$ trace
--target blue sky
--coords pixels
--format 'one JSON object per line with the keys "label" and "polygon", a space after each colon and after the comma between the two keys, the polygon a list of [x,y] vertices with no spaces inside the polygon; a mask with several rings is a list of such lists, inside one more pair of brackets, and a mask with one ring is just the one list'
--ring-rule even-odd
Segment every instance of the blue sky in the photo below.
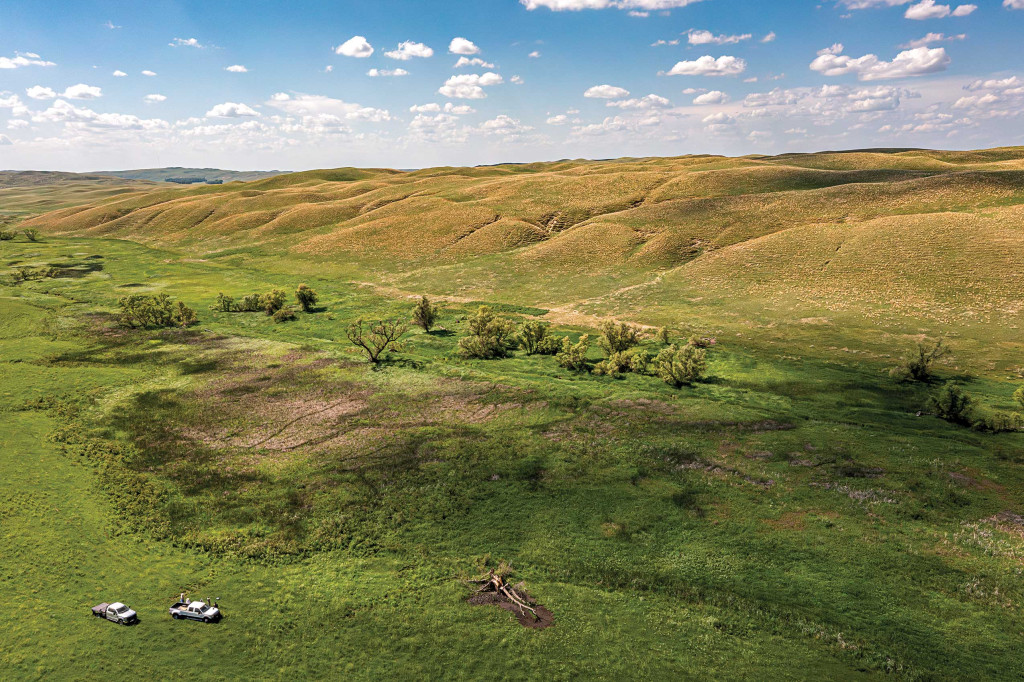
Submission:
{"label": "blue sky", "polygon": [[350,165],[404,168],[582,157],[594,158],[697,153],[745,154],[879,146],[965,148],[1024,144],[1024,0],[826,0],[819,4],[797,0],[554,0],[237,2],[233,1],[62,2],[6,0],[0,9],[0,168],[91,170],[172,165],[296,169]]}

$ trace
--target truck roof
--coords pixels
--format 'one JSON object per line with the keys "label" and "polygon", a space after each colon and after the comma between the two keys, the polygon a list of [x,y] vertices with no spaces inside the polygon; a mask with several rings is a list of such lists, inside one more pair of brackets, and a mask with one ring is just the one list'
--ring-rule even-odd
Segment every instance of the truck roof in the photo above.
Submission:
{"label": "truck roof", "polygon": [[114,603],[109,604],[108,608],[113,608],[114,610],[118,610],[123,607],[125,607],[124,603],[116,602]]}

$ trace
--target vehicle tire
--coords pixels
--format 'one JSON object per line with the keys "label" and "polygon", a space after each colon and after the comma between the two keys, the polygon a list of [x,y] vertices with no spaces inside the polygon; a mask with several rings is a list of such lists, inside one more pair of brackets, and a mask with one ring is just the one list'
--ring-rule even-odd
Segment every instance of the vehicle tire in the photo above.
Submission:
{"label": "vehicle tire", "polygon": [[212,621],[207,617],[204,617],[203,620],[204,623],[208,624]]}
{"label": "vehicle tire", "polygon": [[124,620],[119,618],[117,622],[120,625],[124,625],[125,623],[125,621]]}
{"label": "vehicle tire", "polygon": [[179,619],[179,615],[177,614],[171,614],[173,619]]}

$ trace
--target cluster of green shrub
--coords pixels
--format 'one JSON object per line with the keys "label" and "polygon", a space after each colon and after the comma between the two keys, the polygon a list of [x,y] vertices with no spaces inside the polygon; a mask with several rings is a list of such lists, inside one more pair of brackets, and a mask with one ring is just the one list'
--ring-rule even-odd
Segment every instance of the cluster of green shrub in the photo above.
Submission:
{"label": "cluster of green shrub", "polygon": [[[291,308],[285,305],[287,298],[287,294],[278,288],[265,293],[255,293],[247,295],[237,301],[232,297],[219,293],[216,302],[210,307],[213,312],[263,312],[277,322],[283,322],[295,320],[297,316]],[[295,297],[297,302],[304,312],[312,312],[319,298],[315,290],[305,284],[300,284],[296,290]]]}
{"label": "cluster of green shrub", "polygon": [[982,431],[997,433],[1024,430],[1024,387],[1019,388],[1013,395],[1021,410],[1016,412],[994,411],[982,406],[957,383],[946,383],[931,399],[931,406],[937,416],[952,423]]}
{"label": "cluster of green shrub", "polygon": [[[1024,413],[1018,412],[992,411],[982,406],[960,385],[954,382],[947,382],[929,398],[929,406],[935,415],[949,422],[981,431],[998,432],[1024,430]],[[941,339],[934,342],[919,342],[914,352],[908,355],[890,370],[890,376],[898,381],[927,383],[935,380],[934,364],[951,356],[951,352]],[[1014,399],[1024,411],[1024,386],[1014,392]]]}
{"label": "cluster of green shrub", "polygon": [[24,267],[14,268],[10,274],[5,278],[4,283],[10,285],[17,285],[27,281],[38,280],[49,278],[57,277],[61,271],[58,268],[50,266],[42,266],[40,267]]}
{"label": "cluster of green shrub", "polygon": [[534,320],[526,321],[518,331],[513,320],[497,316],[489,306],[482,306],[468,322],[469,334],[459,339],[457,352],[460,358],[489,359],[507,357],[520,348],[528,355],[553,355],[561,367],[575,371],[617,377],[629,372],[655,376],[676,387],[692,384],[704,377],[707,364],[707,349],[714,341],[695,337],[683,344],[671,344],[666,330],[660,330],[656,337],[665,346],[655,356],[640,346],[643,341],[643,331],[638,327],[625,323],[605,322],[597,341],[608,357],[593,364],[587,358],[591,343],[591,335],[585,334],[575,341],[568,336],[553,336],[548,323]]}
{"label": "cluster of green shrub", "polygon": [[184,328],[190,326],[198,321],[195,311],[187,306],[181,300],[174,302],[165,294],[152,295],[134,294],[119,299],[118,304],[120,311],[120,321],[123,325],[133,328],[160,328],[179,327]]}
{"label": "cluster of green shrub", "polygon": [[[0,229],[0,241],[10,241],[15,239],[18,233],[14,230]],[[39,240],[40,234],[35,228],[29,228],[22,231],[28,241],[35,242]]]}

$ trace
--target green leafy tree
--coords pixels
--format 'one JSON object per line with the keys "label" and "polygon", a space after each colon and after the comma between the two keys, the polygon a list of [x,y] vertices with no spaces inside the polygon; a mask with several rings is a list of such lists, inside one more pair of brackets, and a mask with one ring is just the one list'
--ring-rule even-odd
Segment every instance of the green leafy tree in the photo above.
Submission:
{"label": "green leafy tree", "polygon": [[439,315],[437,307],[432,304],[426,296],[422,296],[420,300],[413,310],[413,323],[420,327],[426,332],[430,332],[434,325]]}
{"label": "green leafy tree", "polygon": [[607,321],[601,326],[601,335],[598,340],[599,344],[609,355],[626,351],[640,343],[640,329],[627,323],[618,323]]}
{"label": "green leafy tree", "polygon": [[588,334],[582,335],[577,343],[573,344],[568,336],[562,338],[560,351],[557,353],[556,358],[560,366],[564,368],[580,372],[587,371],[588,367],[586,357],[590,344],[590,338]]}
{"label": "green leafy tree", "polygon": [[284,291],[275,289],[260,296],[260,308],[269,316],[275,313],[283,307],[287,297]]}
{"label": "green leafy tree", "polygon": [[123,325],[134,328],[171,327],[175,326],[186,327],[197,322],[196,312],[179,300],[175,305],[166,294],[152,295],[133,294],[119,299],[118,303],[120,310],[120,320]]}
{"label": "green leafy tree", "polygon": [[1020,405],[1021,409],[1024,409],[1024,386],[1022,386],[1017,389],[1013,395],[1014,400]]}
{"label": "green leafy tree", "polygon": [[306,284],[300,284],[295,293],[296,299],[303,311],[309,313],[319,300],[318,294]]}
{"label": "green leafy tree", "polygon": [[664,345],[670,345],[671,342],[668,329],[665,327],[663,327],[658,329],[656,336],[657,340]]}
{"label": "green leafy tree", "polygon": [[550,330],[550,323],[534,320],[528,320],[522,327],[518,336],[520,347],[524,349],[528,355],[542,354],[543,350],[551,347],[552,343],[545,343],[551,338],[548,333]]}
{"label": "green leafy tree", "polygon": [[386,360],[391,352],[402,352],[401,338],[408,330],[408,326],[397,320],[380,320],[376,322],[364,324],[362,319],[350,325],[347,331],[347,337],[349,341],[362,350],[375,366]]}
{"label": "green leafy tree", "polygon": [[689,385],[702,378],[706,370],[706,350],[689,344],[679,347],[673,344],[661,351],[654,359],[655,373],[667,383],[677,388],[685,385]]}
{"label": "green leafy tree", "polygon": [[0,241],[9,241],[14,239],[16,235],[15,231],[7,230],[0,230]]}
{"label": "green leafy tree", "polygon": [[38,241],[40,237],[39,231],[33,228],[29,228],[24,230],[23,229],[23,233],[29,241],[34,242]]}
{"label": "green leafy tree", "polygon": [[974,400],[958,384],[945,384],[931,400],[935,413],[941,418],[956,424],[968,425],[972,423],[971,417],[974,409]]}
{"label": "green leafy tree", "polygon": [[219,292],[216,302],[210,306],[210,309],[215,312],[232,312],[237,309],[233,298]]}
{"label": "green leafy tree", "polygon": [[489,306],[481,306],[475,316],[469,320],[469,326],[470,334],[459,340],[457,354],[463,358],[470,358],[489,359],[507,357],[517,344],[515,333],[516,329],[513,321],[508,319],[496,316]]}
{"label": "green leafy tree", "polygon": [[933,343],[922,342],[917,345],[916,353],[907,357],[896,366],[890,370],[890,376],[900,381],[910,381],[927,382],[933,378],[932,369],[934,364],[950,355],[950,351],[941,339]]}

